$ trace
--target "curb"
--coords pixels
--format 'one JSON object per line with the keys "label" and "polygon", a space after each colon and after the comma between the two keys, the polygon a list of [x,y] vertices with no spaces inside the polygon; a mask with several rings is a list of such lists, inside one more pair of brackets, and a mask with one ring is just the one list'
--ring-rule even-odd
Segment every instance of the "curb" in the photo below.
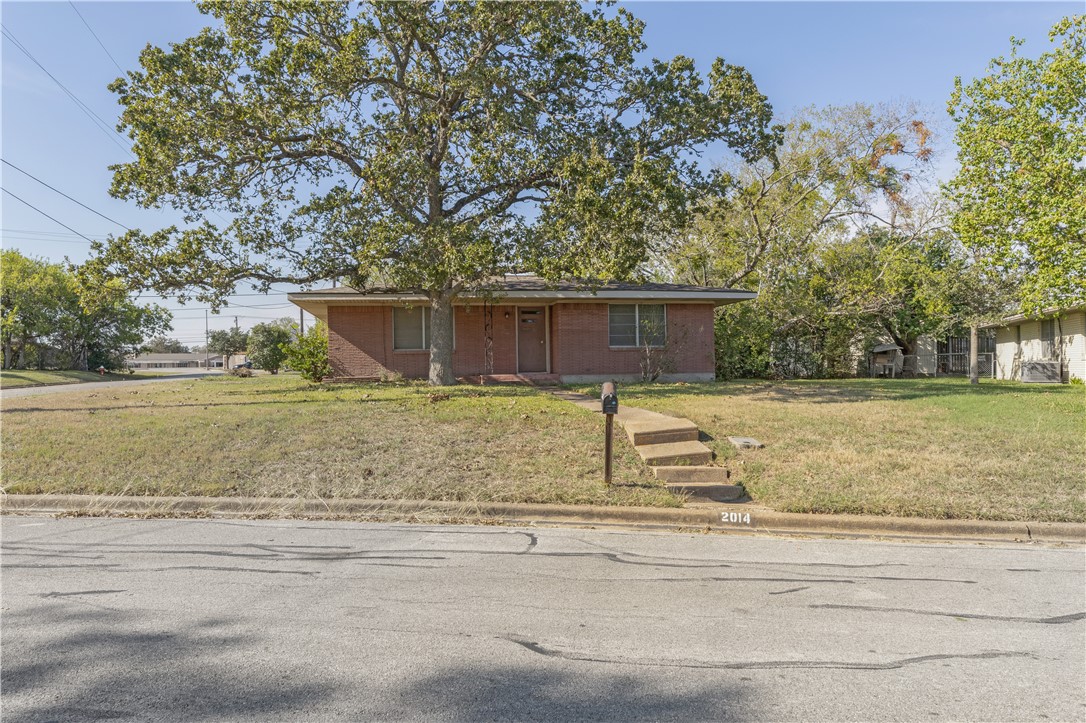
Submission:
{"label": "curb", "polygon": [[1078,523],[956,520],[792,513],[784,513],[748,506],[720,506],[684,509],[509,503],[486,503],[408,500],[328,499],[211,497],[171,497],[9,494],[0,496],[0,512],[103,515],[344,518],[349,517],[427,517],[426,522],[499,522],[505,524],[557,524],[579,526],[607,525],[639,528],[697,530],[717,532],[949,540],[1086,544],[1086,524]]}

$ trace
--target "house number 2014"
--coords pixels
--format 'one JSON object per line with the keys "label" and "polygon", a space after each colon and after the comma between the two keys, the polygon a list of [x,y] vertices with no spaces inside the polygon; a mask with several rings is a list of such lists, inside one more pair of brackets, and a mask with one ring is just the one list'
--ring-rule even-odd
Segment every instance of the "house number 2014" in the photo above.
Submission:
{"label": "house number 2014", "polygon": [[721,521],[724,523],[745,524],[750,525],[750,513],[730,512],[723,512],[721,515]]}

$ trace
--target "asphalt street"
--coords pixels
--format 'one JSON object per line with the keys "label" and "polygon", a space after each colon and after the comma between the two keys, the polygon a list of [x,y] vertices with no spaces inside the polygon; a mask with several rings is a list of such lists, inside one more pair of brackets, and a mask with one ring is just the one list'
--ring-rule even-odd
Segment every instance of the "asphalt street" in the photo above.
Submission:
{"label": "asphalt street", "polygon": [[4,723],[56,720],[827,720],[1023,720],[1078,721],[1086,719],[1086,563],[1082,548],[891,543],[663,533],[291,521],[64,519],[7,516],[2,519],[2,690]]}

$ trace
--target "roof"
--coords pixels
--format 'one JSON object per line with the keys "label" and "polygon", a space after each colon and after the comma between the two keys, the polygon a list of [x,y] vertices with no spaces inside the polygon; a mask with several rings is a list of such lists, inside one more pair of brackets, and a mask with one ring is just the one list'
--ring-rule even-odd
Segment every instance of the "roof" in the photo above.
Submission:
{"label": "roof", "polygon": [[1055,316],[1064,313],[1080,310],[1086,310],[1086,303],[1076,304],[1065,307],[1052,307],[1045,309],[1038,315],[1021,313],[1005,317],[997,322],[992,322],[979,325],[979,328],[985,329],[1006,326],[1013,326],[1024,321],[1040,319]]}
{"label": "roof", "polygon": [[876,353],[902,349],[898,345],[891,343],[885,343],[874,346],[871,350],[872,353]]}
{"label": "roof", "polygon": [[[160,362],[171,361],[185,361],[204,360],[207,356],[202,352],[190,352],[186,353],[155,353],[139,354],[128,358],[132,360]],[[216,358],[219,355],[211,355]]]}
{"label": "roof", "polygon": [[[549,282],[539,277],[530,275],[509,275],[494,283],[488,290],[498,304],[511,304],[527,302],[548,303],[567,300],[618,301],[690,302],[709,303],[716,305],[733,303],[757,298],[756,292],[737,289],[662,283],[609,282],[595,285],[573,281]],[[326,316],[326,308],[331,305],[428,304],[428,297],[421,290],[402,290],[384,287],[359,290],[349,287],[334,287],[325,289],[287,294],[289,300],[323,320]],[[469,292],[459,296],[462,303],[481,303],[488,294],[481,292]]]}

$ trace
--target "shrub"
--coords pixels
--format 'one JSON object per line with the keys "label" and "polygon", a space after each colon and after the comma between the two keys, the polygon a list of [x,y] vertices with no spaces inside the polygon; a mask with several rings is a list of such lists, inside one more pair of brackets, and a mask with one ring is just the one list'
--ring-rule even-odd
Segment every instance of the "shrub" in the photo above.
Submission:
{"label": "shrub", "polygon": [[281,348],[285,354],[286,365],[292,369],[299,372],[303,378],[313,382],[318,382],[331,374],[331,369],[328,359],[328,346],[327,329],[323,323],[318,322],[307,331],[288,344],[282,344]]}
{"label": "shrub", "polygon": [[276,375],[286,359],[286,353],[282,347],[291,343],[293,335],[290,322],[285,320],[276,322],[256,324],[249,332],[247,353],[249,358],[256,366]]}

